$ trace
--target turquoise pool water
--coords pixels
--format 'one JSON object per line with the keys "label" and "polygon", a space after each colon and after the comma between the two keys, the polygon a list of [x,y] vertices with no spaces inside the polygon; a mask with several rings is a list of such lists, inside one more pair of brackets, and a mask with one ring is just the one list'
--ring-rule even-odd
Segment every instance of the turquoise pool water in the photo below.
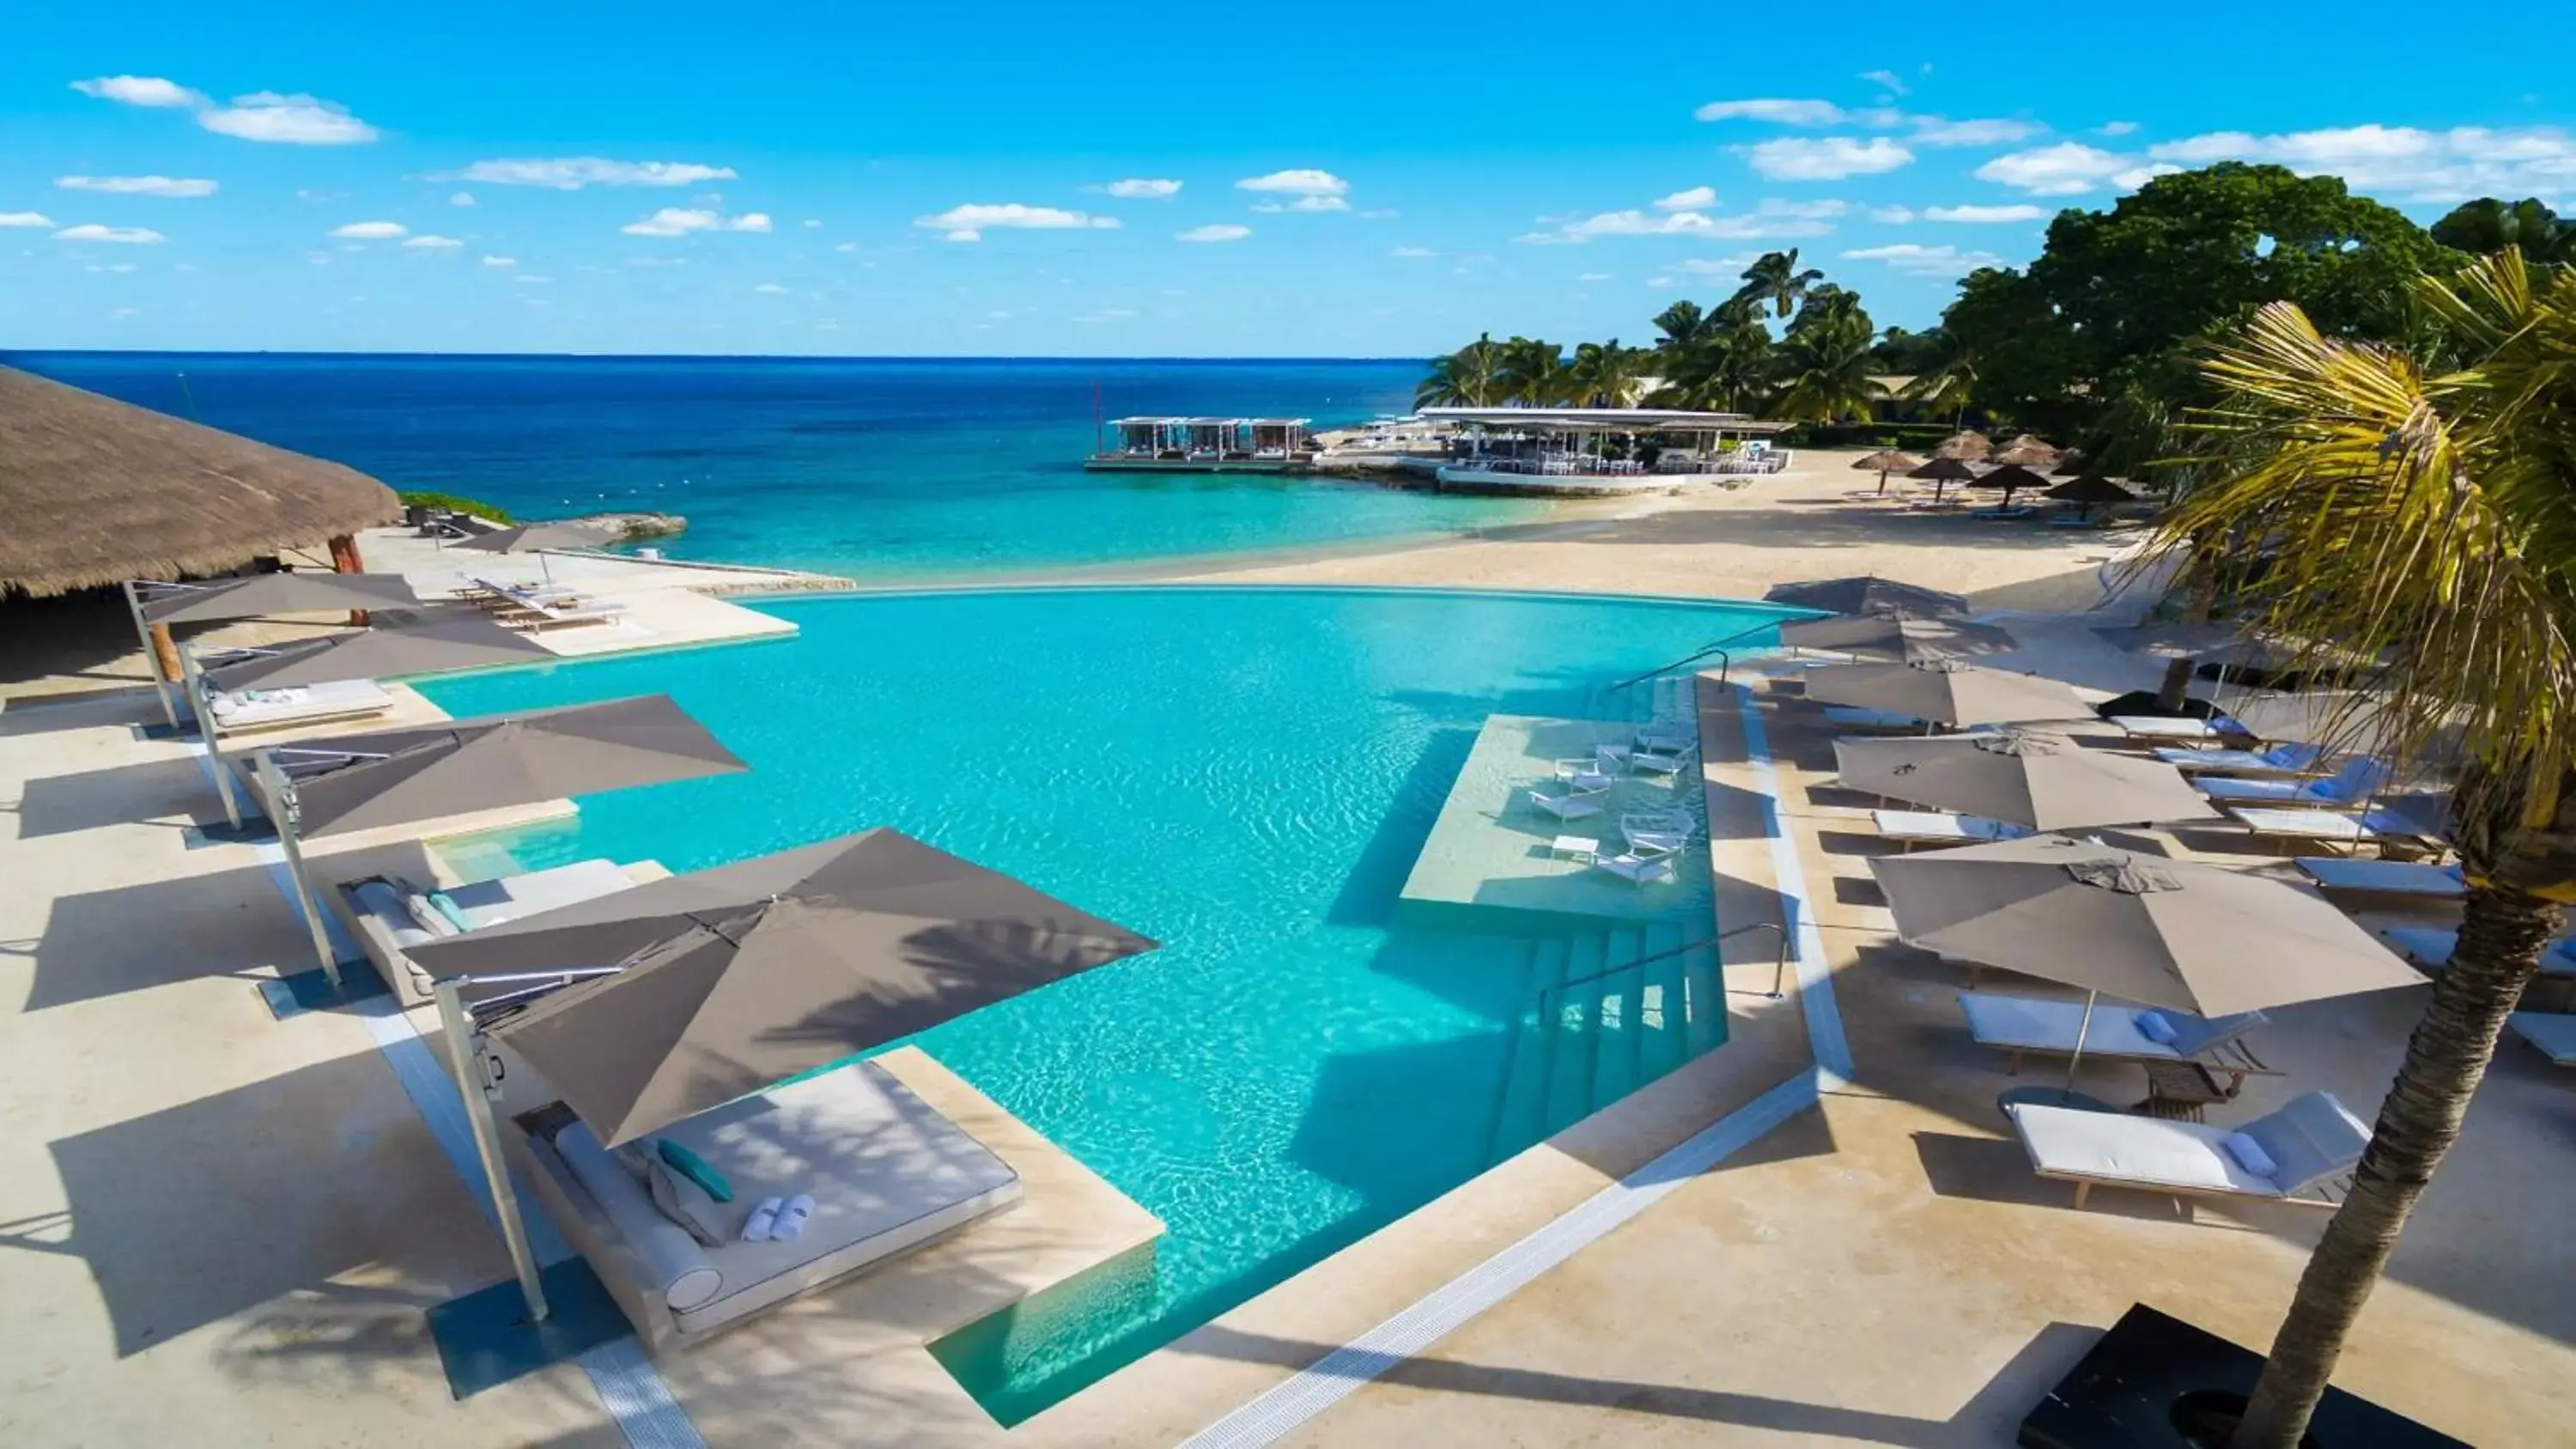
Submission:
{"label": "turquoise pool water", "polygon": [[[1169,1229],[1150,1269],[947,1346],[944,1357],[998,1418],[1016,1420],[1295,1273],[1715,1041],[1708,1012],[1689,1030],[1536,1047],[1542,987],[1708,934],[1704,879],[1670,888],[1671,916],[1625,932],[1399,917],[1397,894],[1482,721],[1491,712],[1580,717],[1602,708],[1602,686],[1779,616],[1763,607],[1365,591],[1117,588],[902,595],[764,603],[802,628],[798,638],[428,683],[421,692],[457,716],[665,690],[752,765],[750,773],[586,798],[577,823],[491,838],[448,852],[464,870],[604,855],[691,870],[878,824],[892,825],[1156,937],[1164,946],[938,1028],[918,1044],[1162,1218]],[[1641,1028],[1678,1017],[1679,994],[1616,1009]]]}

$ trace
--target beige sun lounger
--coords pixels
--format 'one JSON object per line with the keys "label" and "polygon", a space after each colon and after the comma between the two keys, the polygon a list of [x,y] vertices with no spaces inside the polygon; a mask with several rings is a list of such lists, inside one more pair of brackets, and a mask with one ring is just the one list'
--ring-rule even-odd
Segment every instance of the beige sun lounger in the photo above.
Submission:
{"label": "beige sun lounger", "polygon": [[[2276,1111],[2235,1128],[2026,1103],[2009,1108],[2013,1126],[2038,1176],[2077,1183],[2075,1206],[2082,1209],[2093,1187],[2106,1184],[2184,1197],[2236,1197],[2320,1207],[2338,1205],[2329,1182],[2352,1172],[2367,1145],[2371,1131],[2330,1093],[2312,1092],[2295,1098]],[[2262,1175],[2249,1168],[2226,1143],[2237,1132],[2253,1140],[2271,1161],[2273,1171]]]}
{"label": "beige sun lounger", "polygon": [[2515,1012],[2508,1019],[2509,1028],[2560,1067],[2576,1067],[2576,1015],[2529,1012]]}
{"label": "beige sun lounger", "polygon": [[2318,840],[2354,844],[2390,836],[2420,836],[2422,827],[2404,817],[2382,809],[2358,811],[2280,806],[2223,805],[2226,813],[2247,827],[2257,837]]}
{"label": "beige sun lounger", "polygon": [[229,735],[341,719],[363,718],[389,711],[397,701],[373,679],[332,681],[272,689],[254,688],[228,692],[216,691],[209,695],[209,708],[218,732]]}
{"label": "beige sun lounger", "polygon": [[431,891],[403,879],[378,876],[345,883],[339,888],[354,921],[360,946],[405,1007],[431,1001],[430,978],[408,959],[407,949],[468,931],[614,893],[637,883],[624,868],[606,859],[590,859],[556,867]]}
{"label": "beige sun lounger", "polygon": [[1931,843],[1947,845],[1965,845],[2017,839],[2034,833],[2029,827],[1979,816],[1943,812],[1878,809],[1871,812],[1874,831],[1885,839],[1909,843]]}
{"label": "beige sun lounger", "polygon": [[2179,1012],[2159,1012],[2173,1027],[2175,1040],[2167,1044],[2143,1032],[2139,1021],[2149,1010],[2122,1002],[2097,1002],[2087,1025],[2082,1001],[1969,992],[1957,996],[1975,1042],[2011,1053],[2010,1071],[2017,1075],[2027,1055],[2068,1056],[2074,1053],[2080,1029],[2084,1058],[2129,1061],[2199,1061],[2239,1077],[2270,1072],[2244,1045],[2242,1035],[2267,1019],[2259,1010],[2210,1020]]}

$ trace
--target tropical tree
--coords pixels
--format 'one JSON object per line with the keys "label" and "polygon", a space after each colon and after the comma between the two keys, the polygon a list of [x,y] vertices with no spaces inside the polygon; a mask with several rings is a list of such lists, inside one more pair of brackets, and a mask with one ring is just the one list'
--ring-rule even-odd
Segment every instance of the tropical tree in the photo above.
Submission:
{"label": "tropical tree", "polygon": [[1780,391],[1772,406],[1775,414],[1786,421],[1828,423],[1866,414],[1883,391],[1872,375],[1871,332],[1864,318],[1820,323],[1790,334],[1780,346]]}
{"label": "tropical tree", "polygon": [[1679,349],[1664,364],[1664,383],[1648,400],[1655,405],[1722,411],[1743,411],[1766,395],[1776,370],[1773,341],[1757,310],[1750,303],[1730,302],[1710,313],[1687,348]]}
{"label": "tropical tree", "polygon": [[1571,397],[1581,405],[1597,407],[1629,407],[1653,365],[1656,354],[1649,349],[1624,347],[1614,338],[1605,343],[1579,343],[1569,374]]}
{"label": "tropical tree", "polygon": [[1922,402],[1936,412],[1951,412],[1954,427],[1964,426],[1965,413],[1976,400],[1977,360],[1959,336],[1945,328],[1935,328],[1927,335],[1930,345],[1914,353],[1912,375],[1899,392],[1902,397]]}
{"label": "tropical tree", "polygon": [[1656,352],[1686,352],[1717,330],[1724,309],[1714,312],[1704,311],[1697,302],[1681,300],[1673,303],[1653,319],[1653,324],[1662,334],[1654,344]]}
{"label": "tropical tree", "polygon": [[2199,545],[2224,567],[2264,555],[2261,569],[2238,569],[2239,606],[2254,624],[2287,640],[2316,640],[2304,665],[2351,653],[2387,658],[2374,727],[2401,758],[2424,759],[2435,740],[2459,763],[2452,826],[2468,887],[2457,948],[2411,1038],[2347,1196],[2314,1250],[2234,1440],[2236,1449],[2287,1449],[2297,1443],[2409,1215],[2456,1136],[2503,1027],[2576,890],[2576,272],[2533,273],[2510,247],[2450,278],[2420,276],[2408,288],[2457,364],[2437,371],[2398,349],[2331,336],[2295,303],[2269,303],[2206,363],[2220,401],[2198,415],[2209,471],[2160,528],[2156,553]]}
{"label": "tropical tree", "polygon": [[1794,248],[1784,252],[1765,253],[1741,274],[1744,283],[1730,300],[1769,309],[1776,318],[1787,318],[1805,296],[1810,285],[1822,281],[1823,272],[1813,269],[1799,270],[1800,251]]}
{"label": "tropical tree", "polygon": [[1474,342],[1445,357],[1433,359],[1428,377],[1418,386],[1413,405],[1417,409],[1430,406],[1491,407],[1502,394],[1499,384],[1500,349],[1488,335],[1482,335]]}
{"label": "tropical tree", "polygon": [[1875,366],[1874,327],[1862,305],[1859,294],[1827,281],[1806,288],[1786,333],[1790,338],[1820,327],[1859,331],[1864,346],[1871,346]]}
{"label": "tropical tree", "polygon": [[2526,263],[2576,264],[2576,220],[2562,219],[2536,197],[2510,203],[2494,198],[2480,198],[2460,205],[2431,226],[2430,237],[2443,245],[2474,254],[2491,255],[2509,246],[2520,250]]}
{"label": "tropical tree", "polygon": [[1563,403],[1575,384],[1565,364],[1561,344],[1515,336],[1500,345],[1497,383],[1505,401],[1522,406],[1548,406]]}

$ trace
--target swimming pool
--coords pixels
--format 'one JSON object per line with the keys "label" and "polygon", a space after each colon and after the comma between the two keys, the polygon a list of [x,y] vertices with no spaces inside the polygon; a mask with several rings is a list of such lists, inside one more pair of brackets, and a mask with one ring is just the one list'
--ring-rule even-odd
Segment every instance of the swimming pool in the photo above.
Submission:
{"label": "swimming pool", "polygon": [[1718,1040],[1712,963],[1685,955],[1655,966],[1663,985],[1611,1009],[1636,1031],[1561,1037],[1562,993],[1541,1038],[1541,990],[1707,936],[1706,871],[1686,870],[1663,915],[1616,931],[1562,922],[1425,920],[1398,912],[1398,893],[1482,723],[1492,713],[1585,718],[1611,706],[1603,686],[1784,615],[1761,606],[1370,590],[1109,588],[912,594],[762,603],[801,627],[797,638],[424,683],[422,692],[455,716],[666,691],[753,766],[750,773],[591,797],[575,822],[483,839],[447,852],[458,868],[479,871],[602,855],[691,870],[878,824],[894,826],[1158,938],[1163,946],[936,1029],[918,1044],[1165,1221],[1151,1276],[1013,1328],[1009,1343],[962,1342],[942,1356],[996,1416],[1013,1422],[1288,1277]]}

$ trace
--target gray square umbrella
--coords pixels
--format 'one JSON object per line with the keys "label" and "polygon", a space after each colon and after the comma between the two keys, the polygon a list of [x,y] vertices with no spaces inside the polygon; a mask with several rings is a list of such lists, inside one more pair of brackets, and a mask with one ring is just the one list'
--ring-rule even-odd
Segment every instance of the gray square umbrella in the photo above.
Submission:
{"label": "gray square umbrella", "polygon": [[138,606],[146,624],[238,620],[276,614],[417,607],[423,602],[403,575],[299,571],[262,574],[190,585],[147,585],[152,596]]}
{"label": "gray square umbrella", "polygon": [[1879,710],[1940,724],[1959,726],[1989,723],[2092,719],[2090,705],[2070,686],[2056,679],[1972,666],[1951,656],[1903,663],[1832,666],[1807,670],[1806,697],[1819,702]]}
{"label": "gray square umbrella", "polygon": [[1841,783],[1849,788],[2046,830],[2219,818],[2220,814],[2171,764],[2083,748],[2066,736],[2033,730],[2016,730],[1999,733],[1929,738],[1839,739],[1835,745]]}
{"label": "gray square umbrella", "polygon": [[622,530],[613,525],[584,519],[532,524],[500,529],[447,545],[455,550],[491,552],[501,554],[537,553],[542,575],[551,582],[551,566],[544,553],[553,550],[599,549],[622,538]]}
{"label": "gray square umbrella", "polygon": [[1763,596],[1769,602],[1816,609],[1837,614],[1868,614],[1894,612],[1916,617],[1929,617],[1967,612],[1967,601],[1959,595],[1874,576],[1855,576],[1835,579],[1784,584],[1773,587]]}
{"label": "gray square umbrella", "polygon": [[714,1106],[1096,966],[1154,948],[1157,943],[1003,875],[883,828],[649,884],[415,949],[412,960],[438,978],[434,990],[501,1226],[533,1318],[547,1316],[542,1282],[515,1205],[489,1103],[486,1058],[475,1019],[519,1053],[609,1145],[626,1142]]}
{"label": "gray square umbrella", "polygon": [[1915,617],[1899,611],[1791,621],[1779,626],[1779,640],[1785,646],[1842,652],[1902,661],[1977,653],[2008,652],[2018,647],[2015,638],[2006,629],[1955,617]]}
{"label": "gray square umbrella", "polygon": [[2078,1062],[2094,1001],[2103,994],[2144,1005],[2209,1017],[2422,983],[2423,978],[2350,917],[2314,893],[2269,877],[2147,855],[2060,835],[2039,837],[1914,855],[1872,858],[1870,866],[1890,904],[1900,939],[1918,947],[2073,986],[2089,993],[2076,1047]]}

